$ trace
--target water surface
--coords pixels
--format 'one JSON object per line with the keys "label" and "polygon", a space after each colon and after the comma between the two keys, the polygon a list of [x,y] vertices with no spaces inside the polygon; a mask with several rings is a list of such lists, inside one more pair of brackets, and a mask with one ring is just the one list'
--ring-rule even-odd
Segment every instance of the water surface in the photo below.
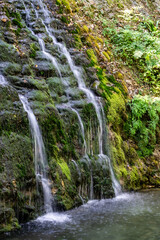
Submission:
{"label": "water surface", "polygon": [[35,221],[33,221],[23,226],[22,230],[14,236],[6,237],[6,240],[55,240],[53,239],[60,240],[160,240],[160,191],[156,190],[155,191],[143,192],[139,193],[123,194],[113,199],[103,200],[99,201],[93,200],[82,206],[73,210],[63,213],[53,213],[40,217]]}

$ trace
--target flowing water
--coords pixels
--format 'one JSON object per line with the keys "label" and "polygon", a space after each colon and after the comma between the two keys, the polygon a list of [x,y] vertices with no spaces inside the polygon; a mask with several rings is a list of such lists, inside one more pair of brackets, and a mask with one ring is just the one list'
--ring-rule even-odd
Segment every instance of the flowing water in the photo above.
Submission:
{"label": "flowing water", "polygon": [[52,197],[51,190],[49,184],[49,180],[47,176],[47,169],[49,168],[48,165],[46,158],[46,154],[44,145],[41,133],[39,127],[38,123],[34,114],[29,105],[27,98],[21,95],[19,95],[19,97],[23,105],[25,111],[27,112],[31,130],[32,137],[34,142],[34,155],[35,167],[35,171],[37,182],[41,182],[43,190],[44,200],[44,205],[45,211],[46,213],[50,213],[53,212],[52,207]]}
{"label": "flowing water", "polygon": [[[116,197],[120,192],[121,194],[121,189],[119,184],[115,177],[110,160],[104,153],[103,146],[104,145],[103,140],[103,131],[104,123],[103,109],[100,98],[95,96],[90,89],[86,87],[85,81],[83,77],[82,70],[80,67],[75,66],[74,61],[73,61],[69,52],[64,44],[58,42],[56,38],[53,33],[54,29],[49,25],[53,21],[53,17],[51,17],[49,12],[46,7],[44,2],[40,0],[31,2],[31,10],[26,6],[25,1],[22,0],[23,4],[25,8],[27,24],[30,26],[29,29],[33,35],[37,38],[41,48],[42,54],[43,52],[44,57],[51,61],[57,71],[63,84],[63,78],[57,61],[55,57],[48,53],[45,47],[45,43],[41,34],[37,34],[34,32],[34,28],[32,28],[33,24],[33,16],[30,15],[33,14],[33,8],[35,13],[35,19],[39,21],[40,20],[47,33],[49,38],[52,39],[54,45],[58,50],[60,55],[65,57],[70,68],[77,82],[79,90],[83,92],[86,96],[88,102],[92,103],[93,107],[94,107],[97,118],[99,124],[98,131],[98,137],[99,153],[98,151],[99,158],[106,159],[106,164],[108,163],[110,169],[113,185]],[[70,99],[67,94],[69,108],[78,115],[77,116],[81,130],[82,135],[83,137],[85,153],[85,158],[89,154],[93,154],[93,150],[91,146],[87,149],[87,144],[83,122],[79,113]],[[91,186],[90,198],[92,199],[94,194],[93,193],[93,188],[92,169],[91,171]],[[89,153],[88,151],[89,148]]]}
{"label": "flowing water", "polygon": [[0,75],[0,85],[5,86],[8,84],[4,76],[2,75]]}
{"label": "flowing water", "polygon": [[51,221],[49,215],[45,219],[40,218],[25,225],[21,231],[14,236],[8,237],[4,240],[55,240],[105,240],[160,240],[160,201],[159,203],[160,195],[160,191],[151,191],[149,192],[134,193],[128,194],[123,194],[113,199],[108,199],[99,201],[93,200],[78,208],[60,215],[55,214]]}

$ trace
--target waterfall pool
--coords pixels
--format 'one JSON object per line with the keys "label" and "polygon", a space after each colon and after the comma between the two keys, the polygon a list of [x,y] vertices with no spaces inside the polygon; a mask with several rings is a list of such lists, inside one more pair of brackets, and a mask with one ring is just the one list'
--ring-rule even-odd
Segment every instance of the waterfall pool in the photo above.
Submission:
{"label": "waterfall pool", "polygon": [[113,199],[108,199],[99,201],[95,200],[90,201],[86,204],[80,207],[64,213],[52,213],[39,217],[36,221],[32,221],[24,225],[20,231],[14,235],[6,236],[5,240],[55,240],[53,239],[60,240],[160,240],[160,190],[155,190],[153,191],[145,191],[137,193],[125,193]]}

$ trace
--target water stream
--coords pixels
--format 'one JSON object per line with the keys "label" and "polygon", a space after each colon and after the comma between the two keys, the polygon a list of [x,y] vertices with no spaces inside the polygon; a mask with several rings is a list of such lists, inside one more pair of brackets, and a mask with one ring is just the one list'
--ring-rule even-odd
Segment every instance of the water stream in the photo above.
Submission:
{"label": "water stream", "polygon": [[53,212],[52,205],[52,196],[50,187],[49,180],[47,175],[48,165],[46,157],[45,147],[43,141],[41,131],[40,131],[38,123],[34,114],[29,105],[27,98],[21,95],[19,95],[20,101],[22,102],[24,110],[27,112],[30,125],[31,132],[34,143],[34,153],[35,171],[36,177],[38,182],[41,182],[42,184],[44,199],[44,208],[46,213],[48,213]]}
{"label": "water stream", "polygon": [[[116,196],[121,193],[121,189],[119,184],[115,177],[110,160],[105,154],[103,148],[104,143],[103,142],[103,136],[104,118],[103,107],[100,98],[95,96],[90,89],[86,87],[85,80],[83,79],[82,68],[75,66],[74,61],[73,61],[69,52],[64,44],[58,42],[56,38],[53,34],[53,28],[51,28],[50,24],[53,20],[43,1],[39,0],[27,4],[31,4],[31,9],[27,8],[25,2],[22,0],[25,8],[26,14],[26,20],[28,25],[33,26],[31,14],[31,11],[34,10],[36,19],[33,19],[40,21],[44,27],[49,38],[52,39],[54,46],[58,48],[59,54],[65,56],[68,64],[77,82],[79,90],[83,92],[86,95],[88,102],[92,103],[93,107],[94,107],[97,118],[99,124],[98,128],[98,140],[99,150],[98,155],[100,159],[105,159],[109,166],[113,183],[113,186]],[[33,35],[37,38],[41,48],[42,54],[43,52],[44,57],[51,61],[58,73],[63,83],[62,75],[57,61],[55,57],[48,53],[45,47],[45,43],[41,34],[36,34],[33,28],[29,26],[29,29]],[[85,158],[89,153],[93,153],[92,147],[87,148],[87,143],[85,135],[85,130],[83,122],[80,115],[78,111],[74,106],[73,101],[71,102],[69,97],[67,95],[68,101],[68,105],[64,106],[69,108],[76,113],[79,123],[81,131],[83,137],[85,153]],[[92,169],[91,170],[91,183],[90,198],[93,199],[94,194],[93,190],[93,186]],[[88,152],[88,148],[89,150],[91,152]]]}
{"label": "water stream", "polygon": [[8,83],[4,76],[2,75],[0,75],[0,85],[4,86],[8,85]]}

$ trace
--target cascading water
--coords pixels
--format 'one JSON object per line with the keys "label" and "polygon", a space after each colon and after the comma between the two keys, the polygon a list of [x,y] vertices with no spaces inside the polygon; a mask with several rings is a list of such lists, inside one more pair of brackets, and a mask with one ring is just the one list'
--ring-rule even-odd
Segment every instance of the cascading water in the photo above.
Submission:
{"label": "cascading water", "polygon": [[53,211],[52,206],[52,196],[50,187],[49,180],[47,176],[48,163],[47,162],[45,149],[41,133],[38,123],[34,114],[29,105],[27,98],[22,95],[19,95],[20,101],[22,102],[24,110],[27,112],[30,125],[31,132],[34,143],[34,154],[35,168],[35,172],[37,180],[37,181],[42,183],[43,192],[44,198],[44,204],[45,212],[48,213],[52,212]]}
{"label": "cascading water", "polygon": [[87,152],[87,144],[85,139],[85,135],[83,122],[78,111],[75,109],[74,110],[71,106],[71,110],[76,113],[77,116],[80,124],[82,134],[84,142],[85,154],[86,156]]}
{"label": "cascading water", "polygon": [[6,80],[3,75],[0,75],[0,85],[5,86],[8,84]]}
{"label": "cascading water", "polygon": [[[95,96],[94,95],[91,90],[87,88],[83,79],[81,72],[81,68],[74,65],[74,63],[67,49],[64,44],[58,42],[55,37],[52,33],[51,29],[46,25],[48,25],[39,15],[37,9],[32,5],[36,14],[36,17],[39,17],[40,20],[41,18],[42,23],[44,26],[48,35],[53,41],[54,45],[58,47],[60,51],[66,58],[70,67],[70,68],[74,75],[77,80],[79,89],[83,91],[86,95],[90,103],[91,102],[93,104],[96,112],[99,123],[99,135],[98,133],[99,139],[99,151],[100,155],[103,151],[102,148],[102,131],[103,133],[102,126],[102,121],[99,104],[98,103]],[[60,71],[58,67],[58,65],[55,59],[55,58],[45,51],[45,45],[43,39],[35,34],[31,28],[31,33],[37,37],[43,53],[44,53],[45,56],[51,60],[53,64],[56,68],[61,76]],[[45,8],[43,2],[40,0],[39,3],[39,4],[44,12],[44,16],[46,15],[46,11],[44,11]],[[24,5],[27,13],[28,16],[29,14],[24,2]],[[49,18],[49,15],[46,16]],[[50,21],[51,23],[51,18]]]}
{"label": "cascading water", "polygon": [[[121,194],[122,192],[121,186],[115,176],[112,165],[111,161],[109,157],[103,154],[100,154],[101,159],[102,158],[106,158],[106,161],[108,161],[111,175],[112,180],[112,184],[115,194],[115,196],[117,196]],[[104,125],[104,127],[106,126],[105,121],[105,115],[102,104],[100,101],[101,113],[102,111],[102,117]]]}
{"label": "cascading water", "polygon": [[[35,36],[37,38],[43,54],[45,56],[43,57],[51,61],[53,65],[56,69],[60,77],[61,78],[62,78],[60,70],[58,66],[58,64],[55,58],[56,57],[54,57],[46,51],[45,46],[45,44],[42,38],[35,34],[31,28],[29,27],[28,27],[34,37]],[[25,8],[26,14],[26,20],[28,24],[30,20],[30,16],[29,11],[26,6],[25,2],[23,0],[23,4]],[[43,8],[42,8],[45,13],[44,15],[46,16],[46,13],[48,17],[48,11],[45,10],[44,5]],[[38,18],[38,14],[36,10],[35,9],[36,17],[37,18]],[[34,7],[33,3],[32,5],[31,3],[32,7]],[[42,6],[42,4],[39,5]]]}
{"label": "cascading water", "polygon": [[[103,135],[104,117],[103,108],[101,105],[100,98],[95,96],[90,89],[86,87],[85,82],[83,78],[81,68],[76,66],[73,61],[70,54],[64,44],[58,42],[56,38],[53,34],[50,25],[53,19],[50,16],[50,14],[42,0],[37,1],[33,1],[33,3],[30,3],[35,13],[36,19],[41,21],[50,39],[52,39],[54,45],[58,50],[61,55],[64,55],[71,70],[77,82],[79,90],[83,92],[86,96],[89,103],[92,103],[96,113],[99,125],[98,132],[98,140],[99,150],[98,155],[101,160],[104,159],[108,162],[112,179],[112,183],[116,196],[121,193],[121,189],[119,184],[115,177],[110,160],[104,153],[103,148],[104,143],[103,140]],[[61,79],[63,83],[62,75],[60,69],[56,60],[51,54],[47,52],[45,47],[45,43],[41,35],[35,33],[33,29],[29,27],[32,34],[37,38],[44,56],[46,58],[51,61],[54,66],[58,72]],[[82,135],[84,140],[85,156],[83,156],[87,159],[89,158],[88,155],[89,154],[88,149],[92,148],[92,147],[87,148],[87,146],[83,122],[79,113],[75,108],[73,101],[71,103],[69,97],[68,97],[68,104],[67,108],[70,109],[77,114],[77,116],[81,129]],[[32,26],[30,12],[26,6],[24,1],[22,0],[25,7],[26,15],[26,19],[29,26]],[[91,200],[94,197],[92,169],[91,170],[91,174],[90,195]],[[92,149],[90,151],[91,154],[93,152]],[[63,106],[60,107],[63,108]]]}

